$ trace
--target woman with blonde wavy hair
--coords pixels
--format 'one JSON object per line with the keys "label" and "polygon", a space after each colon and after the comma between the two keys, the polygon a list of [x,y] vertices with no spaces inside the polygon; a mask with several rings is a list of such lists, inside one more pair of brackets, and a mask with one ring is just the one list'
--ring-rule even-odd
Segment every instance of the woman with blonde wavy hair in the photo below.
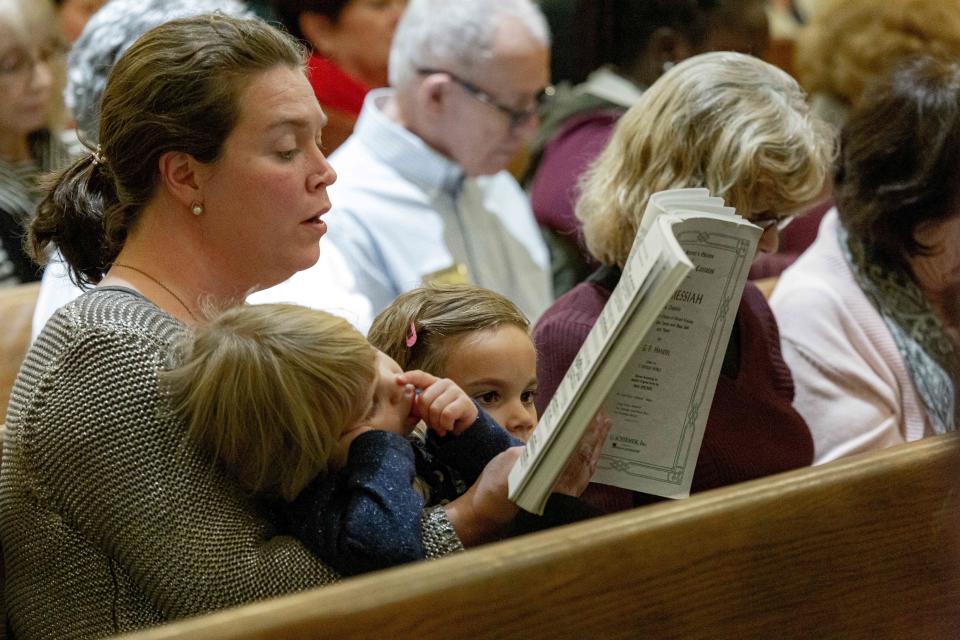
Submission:
{"label": "woman with blonde wavy hair", "polygon": [[[776,251],[779,232],[797,211],[803,211],[823,193],[833,152],[833,140],[828,128],[809,114],[801,88],[786,73],[758,59],[735,53],[708,53],[685,60],[663,75],[619,121],[611,140],[585,176],[576,210],[589,251],[602,266],[592,276],[556,301],[538,323],[533,334],[538,351],[539,411],[545,408],[617,283],[650,194],[672,188],[705,187],[737,209],[741,215],[764,229],[758,248],[760,253]],[[714,398],[693,481],[695,492],[811,464],[813,451],[809,429],[792,406],[793,381],[781,357],[777,325],[761,293],[749,282],[744,292]],[[622,490],[592,486],[583,497],[605,511],[618,510],[648,501],[652,498]]]}

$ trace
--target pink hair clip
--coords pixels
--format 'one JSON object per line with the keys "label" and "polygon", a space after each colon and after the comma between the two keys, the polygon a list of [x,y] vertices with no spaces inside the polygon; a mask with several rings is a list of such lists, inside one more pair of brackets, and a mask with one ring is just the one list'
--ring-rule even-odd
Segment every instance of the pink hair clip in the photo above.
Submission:
{"label": "pink hair clip", "polygon": [[406,337],[405,342],[407,348],[412,348],[416,344],[417,340],[417,334],[414,321],[410,321],[410,331]]}

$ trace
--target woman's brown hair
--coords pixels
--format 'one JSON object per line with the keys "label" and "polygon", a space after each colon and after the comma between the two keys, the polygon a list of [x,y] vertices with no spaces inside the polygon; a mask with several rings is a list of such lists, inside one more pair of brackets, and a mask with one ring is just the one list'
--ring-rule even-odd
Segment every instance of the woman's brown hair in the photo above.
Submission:
{"label": "woman's brown hair", "polygon": [[957,215],[960,198],[960,63],[929,57],[909,59],[868,89],[841,133],[840,161],[835,179],[835,197],[840,218],[847,231],[864,242],[875,259],[895,267],[906,267],[906,257],[925,254],[930,250],[915,239],[915,232],[921,224]]}
{"label": "woman's brown hair", "polygon": [[300,27],[300,16],[305,13],[315,13],[325,17],[333,24],[337,23],[341,14],[351,0],[273,0],[271,5],[283,25],[290,34],[304,42],[308,42]]}
{"label": "woman's brown hair", "polygon": [[55,180],[28,232],[28,249],[36,261],[45,262],[48,244],[55,243],[70,267],[71,277],[81,286],[98,283],[114,260],[143,207],[152,199],[158,180],[160,155],[172,151],[185,152],[204,164],[218,160],[225,140],[238,121],[240,96],[254,76],[278,66],[303,67],[305,51],[288,36],[261,21],[240,19],[216,13],[171,21],[146,33],[121,57],[111,73],[102,100],[98,151],[78,160]]}

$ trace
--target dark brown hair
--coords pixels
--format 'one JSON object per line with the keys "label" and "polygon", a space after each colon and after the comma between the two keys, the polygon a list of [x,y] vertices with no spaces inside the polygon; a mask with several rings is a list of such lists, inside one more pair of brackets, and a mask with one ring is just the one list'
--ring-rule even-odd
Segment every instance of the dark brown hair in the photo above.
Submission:
{"label": "dark brown hair", "polygon": [[55,243],[70,267],[72,277],[79,285],[97,284],[119,252],[140,211],[152,199],[159,177],[159,157],[166,152],[181,151],[206,164],[218,159],[225,140],[238,121],[240,96],[254,76],[278,66],[303,67],[305,51],[288,36],[259,20],[238,19],[217,13],[170,21],[144,34],[119,60],[110,75],[102,100],[100,120],[100,162],[91,154],[78,160],[58,177],[38,209],[38,214],[29,231],[28,248],[35,260],[44,261],[48,244]]}
{"label": "dark brown hair", "polygon": [[324,16],[329,19],[331,23],[337,23],[342,12],[351,0],[273,0],[272,5],[275,12],[282,23],[289,33],[302,41],[307,41],[300,28],[299,19],[302,13],[314,13]]}
{"label": "dark brown hair", "polygon": [[[529,331],[529,321],[511,301],[496,292],[471,285],[434,285],[414,289],[399,296],[375,318],[368,333],[370,343],[395,360],[403,370],[420,369],[437,376],[447,376],[447,357],[451,339],[471,333],[507,325],[516,326],[525,332]],[[417,333],[416,343],[408,347],[406,341],[412,323]]]}
{"label": "dark brown hair", "polygon": [[956,216],[960,193],[960,64],[927,57],[910,59],[867,90],[859,106],[852,114],[841,135],[841,156],[835,182],[835,195],[840,217],[847,231],[865,243],[873,258],[893,266],[904,267],[909,256],[926,254],[930,249],[916,241],[915,232],[922,223]]}

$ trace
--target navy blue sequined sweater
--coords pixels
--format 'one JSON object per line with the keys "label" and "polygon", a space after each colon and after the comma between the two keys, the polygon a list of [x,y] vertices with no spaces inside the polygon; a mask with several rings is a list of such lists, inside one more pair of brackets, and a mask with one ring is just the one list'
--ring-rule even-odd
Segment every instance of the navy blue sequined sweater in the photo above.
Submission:
{"label": "navy blue sequined sweater", "polygon": [[[309,549],[342,575],[355,575],[425,558],[421,529],[421,511],[426,507],[454,499],[471,486],[491,459],[511,446],[523,445],[479,408],[478,419],[460,435],[438,436],[431,431],[424,442],[412,443],[398,434],[375,430],[363,433],[351,443],[347,464],[339,472],[319,475],[292,503],[280,505],[278,516],[283,526]],[[425,505],[422,496],[412,487],[416,475],[430,488],[430,504]]]}

